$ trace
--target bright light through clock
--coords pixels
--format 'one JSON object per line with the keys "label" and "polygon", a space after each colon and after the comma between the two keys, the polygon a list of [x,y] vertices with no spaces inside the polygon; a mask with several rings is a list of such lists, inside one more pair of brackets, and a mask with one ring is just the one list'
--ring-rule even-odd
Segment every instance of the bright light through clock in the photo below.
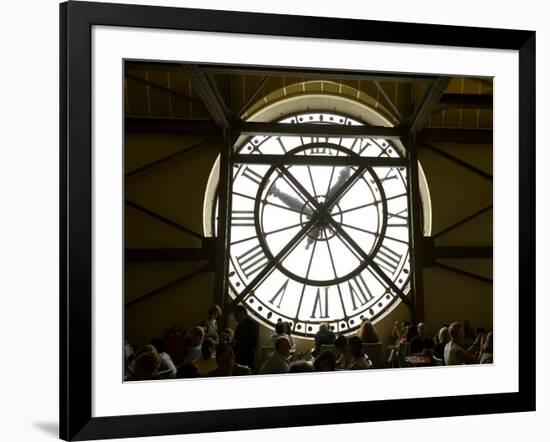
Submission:
{"label": "bright light through clock", "polygon": [[[234,165],[231,199],[229,269],[230,295],[244,304],[256,318],[272,326],[280,319],[292,322],[294,334],[310,337],[316,333],[320,323],[327,322],[335,331],[346,332],[356,329],[364,318],[375,321],[400,299],[410,280],[407,182],[406,171],[402,164],[369,167],[357,173],[360,163],[332,166],[330,158],[343,157],[401,158],[394,146],[386,140],[365,138],[285,137],[251,137],[237,152],[246,155],[275,155],[280,158],[305,157],[299,164],[289,164],[283,160],[264,164],[240,163]],[[287,124],[300,123],[360,125],[358,121],[337,114],[313,112],[294,115],[280,121]],[[327,158],[321,163],[312,161],[313,156]]]}

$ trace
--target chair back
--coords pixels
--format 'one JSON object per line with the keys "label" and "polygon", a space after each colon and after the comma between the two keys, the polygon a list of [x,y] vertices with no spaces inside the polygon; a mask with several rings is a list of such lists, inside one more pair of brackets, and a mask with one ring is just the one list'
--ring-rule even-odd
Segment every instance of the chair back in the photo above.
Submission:
{"label": "chair back", "polygon": [[261,347],[260,356],[260,364],[263,364],[274,352],[274,347],[270,346],[263,346]]}
{"label": "chair back", "polygon": [[364,353],[366,353],[368,357],[372,364],[370,368],[384,368],[385,364],[384,363],[384,356],[383,347],[381,341],[376,343],[363,343],[362,349]]}
{"label": "chair back", "polygon": [[329,351],[336,355],[336,349],[334,345],[332,344],[322,344],[320,348],[320,350],[319,354],[323,353],[325,351]]}
{"label": "chair back", "polygon": [[398,353],[399,351],[399,363],[401,367],[407,367],[406,358],[409,354],[410,348],[410,343],[406,342],[404,343],[400,343]]}

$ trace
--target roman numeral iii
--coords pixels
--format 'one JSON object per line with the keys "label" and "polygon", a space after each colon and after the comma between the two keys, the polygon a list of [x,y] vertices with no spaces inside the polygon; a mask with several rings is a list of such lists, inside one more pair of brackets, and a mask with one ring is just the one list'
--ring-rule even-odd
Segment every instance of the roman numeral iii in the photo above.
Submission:
{"label": "roman numeral iii", "polygon": [[231,218],[231,226],[254,226],[254,211],[250,210],[233,210]]}
{"label": "roman numeral iii", "polygon": [[377,264],[383,269],[391,273],[391,274],[395,273],[398,267],[400,262],[403,255],[395,251],[384,245],[382,245],[373,260]]}

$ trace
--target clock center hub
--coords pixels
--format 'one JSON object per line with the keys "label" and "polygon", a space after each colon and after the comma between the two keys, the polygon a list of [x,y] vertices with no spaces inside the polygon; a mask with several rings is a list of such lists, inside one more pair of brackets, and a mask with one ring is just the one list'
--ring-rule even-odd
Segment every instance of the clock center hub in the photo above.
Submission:
{"label": "clock center hub", "polygon": [[[329,240],[335,236],[336,232],[329,221],[322,215],[318,221],[314,225],[307,234],[310,239],[324,241]],[[311,218],[311,213],[315,213],[317,209],[313,209],[311,205],[305,204],[302,207],[300,214],[300,223],[303,228]],[[343,221],[342,209],[336,202],[328,211],[333,219],[340,225]],[[316,195],[315,198],[319,204],[324,204],[326,199],[325,195]]]}

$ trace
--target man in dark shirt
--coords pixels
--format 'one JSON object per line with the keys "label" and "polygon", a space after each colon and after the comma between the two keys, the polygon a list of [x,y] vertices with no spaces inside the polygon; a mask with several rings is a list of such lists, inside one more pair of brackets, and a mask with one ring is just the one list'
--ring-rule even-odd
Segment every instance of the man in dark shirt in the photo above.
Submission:
{"label": "man in dark shirt", "polygon": [[319,329],[315,336],[315,347],[312,353],[315,358],[320,354],[322,345],[329,345],[334,344],[336,337],[335,333],[330,329],[328,324],[324,323],[319,325]]}
{"label": "man in dark shirt", "polygon": [[235,353],[237,363],[247,366],[253,371],[255,355],[259,340],[259,324],[248,316],[248,312],[244,306],[239,305],[235,307],[233,314],[238,324],[235,330],[233,341],[233,346]]}
{"label": "man in dark shirt", "polygon": [[434,350],[435,346],[433,339],[428,337],[425,323],[419,323],[417,327],[418,334],[411,339],[410,344],[410,354],[419,354],[421,353],[427,356],[431,356]]}

